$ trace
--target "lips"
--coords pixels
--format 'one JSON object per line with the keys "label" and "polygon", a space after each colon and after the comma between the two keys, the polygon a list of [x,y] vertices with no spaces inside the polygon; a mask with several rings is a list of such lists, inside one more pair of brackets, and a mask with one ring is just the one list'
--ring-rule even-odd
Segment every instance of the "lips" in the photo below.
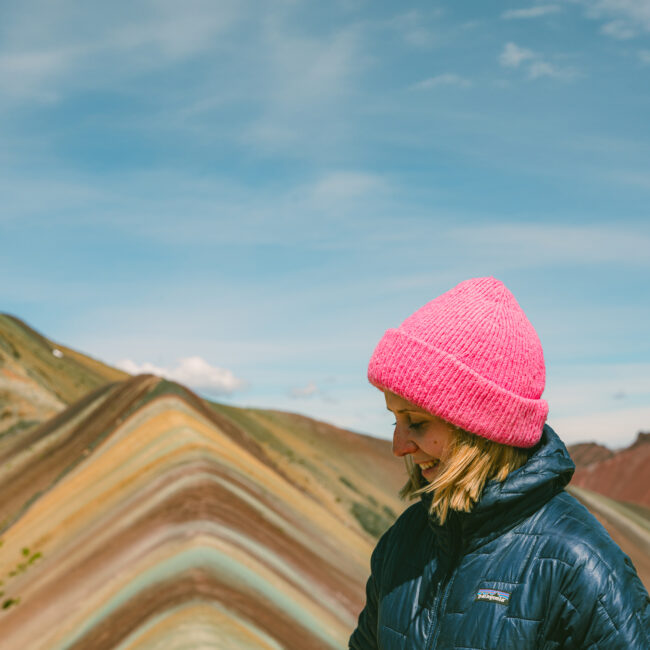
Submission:
{"label": "lips", "polygon": [[439,465],[440,461],[439,459],[433,459],[435,460],[423,462],[418,464],[422,472],[436,467]]}

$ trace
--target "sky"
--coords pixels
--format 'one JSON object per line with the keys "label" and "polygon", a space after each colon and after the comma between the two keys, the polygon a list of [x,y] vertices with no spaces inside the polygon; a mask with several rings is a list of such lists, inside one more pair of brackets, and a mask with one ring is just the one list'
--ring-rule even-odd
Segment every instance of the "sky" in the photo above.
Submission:
{"label": "sky", "polygon": [[392,420],[380,392],[366,382],[367,361],[383,333],[442,292],[469,277],[495,276],[509,286],[539,334],[546,357],[549,422],[566,442],[597,441],[613,447],[626,446],[650,423],[650,0],[565,0],[554,2],[330,0],[184,0],[113,1],[27,0],[0,6],[0,311],[17,315],[49,338],[128,370],[159,372],[225,404],[296,411],[355,431],[390,438]]}

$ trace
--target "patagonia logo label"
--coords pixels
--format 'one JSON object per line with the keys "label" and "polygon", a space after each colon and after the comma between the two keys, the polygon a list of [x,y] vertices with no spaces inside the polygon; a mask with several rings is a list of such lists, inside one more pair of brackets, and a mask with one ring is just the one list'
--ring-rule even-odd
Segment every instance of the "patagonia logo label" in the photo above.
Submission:
{"label": "patagonia logo label", "polygon": [[494,589],[479,589],[475,597],[475,601],[487,601],[496,602],[502,604],[508,604],[510,596],[508,592],[503,591]]}

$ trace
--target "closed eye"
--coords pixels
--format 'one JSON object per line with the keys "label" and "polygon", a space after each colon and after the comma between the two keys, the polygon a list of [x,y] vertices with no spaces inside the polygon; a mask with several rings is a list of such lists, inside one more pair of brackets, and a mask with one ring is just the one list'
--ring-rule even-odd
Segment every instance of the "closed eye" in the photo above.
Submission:
{"label": "closed eye", "polygon": [[[409,422],[407,426],[408,426],[408,428],[415,431],[421,428],[425,423],[426,422]],[[397,422],[393,422],[391,426],[397,426]]]}

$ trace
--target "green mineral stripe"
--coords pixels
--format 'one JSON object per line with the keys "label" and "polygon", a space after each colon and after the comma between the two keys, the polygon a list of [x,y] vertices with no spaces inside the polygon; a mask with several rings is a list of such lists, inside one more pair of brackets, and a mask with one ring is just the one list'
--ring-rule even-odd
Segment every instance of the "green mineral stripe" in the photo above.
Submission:
{"label": "green mineral stripe", "polygon": [[194,604],[207,604],[202,601],[191,601],[159,614],[151,619],[144,625],[136,630],[114,649],[123,650],[135,645],[140,650],[211,650],[218,647],[222,650],[259,650],[263,645],[275,650],[283,650],[282,646],[274,639],[257,627],[250,621],[244,620],[220,604],[212,602],[207,605],[221,616],[226,616],[240,626],[246,628],[256,640],[244,639],[240,636],[228,635],[223,628],[214,623],[211,619],[187,622],[177,628],[163,639],[153,643],[147,643],[141,639],[150,630],[170,616],[185,609],[189,609]]}
{"label": "green mineral stripe", "polygon": [[194,547],[180,552],[134,578],[128,585],[115,595],[102,607],[77,628],[73,634],[63,641],[59,648],[63,650],[70,647],[88,633],[105,618],[136,597],[140,591],[160,583],[170,580],[192,569],[208,570],[230,585],[242,585],[252,592],[259,595],[259,600],[271,602],[278,608],[333,648],[340,648],[342,639],[334,638],[323,622],[316,617],[251,569],[219,550],[206,547]]}

